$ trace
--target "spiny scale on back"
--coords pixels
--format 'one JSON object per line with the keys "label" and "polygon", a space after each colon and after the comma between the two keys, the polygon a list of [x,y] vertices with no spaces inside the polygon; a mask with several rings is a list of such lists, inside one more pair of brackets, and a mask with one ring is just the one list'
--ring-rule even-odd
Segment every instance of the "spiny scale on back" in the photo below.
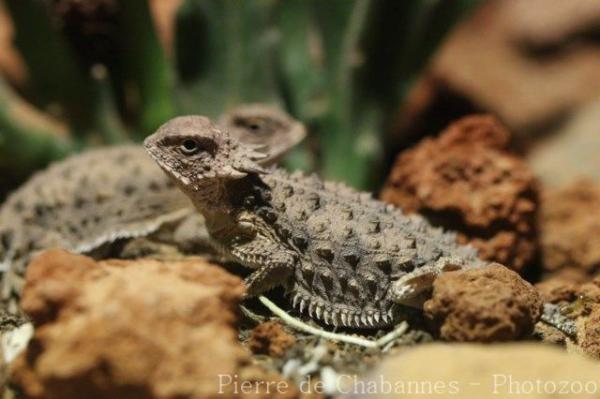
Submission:
{"label": "spiny scale on back", "polygon": [[377,327],[391,325],[402,315],[402,305],[419,305],[436,275],[443,271],[484,265],[472,248],[457,245],[454,235],[432,227],[422,217],[405,215],[398,209],[337,183],[322,182],[318,177],[296,173],[291,175],[280,169],[263,170],[254,162],[262,157],[252,149],[240,144],[203,117],[183,117],[167,123],[145,142],[146,148],[164,170],[177,180],[178,184],[205,217],[211,236],[231,259],[255,270],[246,281],[249,295],[255,295],[282,284],[290,295],[295,308],[329,324],[357,327]]}
{"label": "spiny scale on back", "polygon": [[[473,249],[456,245],[454,235],[432,227],[422,217],[401,215],[398,209],[375,200],[368,194],[362,195],[341,184],[324,183],[314,176],[306,176],[300,173],[289,175],[281,170],[275,170],[261,178],[268,188],[257,184],[242,197],[234,200],[244,211],[258,216],[279,240],[299,255],[300,261],[286,285],[295,308],[327,323],[358,327],[372,327],[389,325],[398,318],[400,309],[391,296],[392,283],[420,268],[430,266],[441,260],[440,268],[447,267],[445,263],[460,266],[479,263]],[[232,184],[232,189],[237,190],[237,185]]]}
{"label": "spiny scale on back", "polygon": [[[118,239],[145,236],[155,231],[165,223],[176,222],[187,216],[199,219],[199,215],[190,215],[193,208],[187,197],[174,187],[173,183],[156,165],[141,146],[127,145],[92,150],[51,165],[48,169],[38,173],[8,198],[0,209],[0,263],[9,274],[3,278],[4,287],[3,298],[9,296],[11,290],[20,291],[21,278],[31,255],[50,247],[60,247],[81,253],[86,253]],[[248,104],[234,109],[221,118],[221,124],[240,140],[253,144],[263,144],[270,157],[264,160],[265,164],[274,162],[305,137],[304,126],[280,110],[262,104]],[[203,224],[200,220],[190,225],[198,226]]]}

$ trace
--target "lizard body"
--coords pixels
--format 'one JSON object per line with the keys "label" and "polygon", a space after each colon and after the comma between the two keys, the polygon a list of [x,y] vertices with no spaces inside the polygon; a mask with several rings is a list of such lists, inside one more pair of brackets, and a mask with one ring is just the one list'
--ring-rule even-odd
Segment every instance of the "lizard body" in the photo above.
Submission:
{"label": "lizard body", "polygon": [[176,118],[167,123],[145,141],[146,149],[164,171],[171,176],[205,218],[209,234],[223,252],[233,260],[254,270],[246,280],[248,295],[257,295],[281,284],[291,296],[294,307],[327,324],[364,328],[390,326],[402,317],[402,306],[420,306],[438,273],[459,268],[484,266],[474,249],[457,244],[454,235],[433,227],[422,217],[405,215],[397,208],[373,199],[369,194],[357,192],[343,184],[321,181],[316,175],[290,174],[277,168],[265,169],[258,163],[266,156],[251,146],[242,144],[207,118],[194,116]]}
{"label": "lizard body", "polygon": [[[20,291],[24,272],[30,258],[41,250],[53,247],[60,247],[79,253],[89,253],[118,239],[146,236],[168,223],[178,223],[182,220],[196,228],[203,228],[202,216],[193,212],[193,207],[188,199],[156,165],[140,145],[124,145],[90,150],[56,163],[36,174],[18,190],[9,196],[0,209],[0,264],[4,270],[2,295],[4,299]],[[267,164],[277,161],[291,148],[305,137],[304,126],[282,111],[261,104],[251,104],[238,107],[222,117],[220,123],[242,141],[254,145],[261,144],[270,156],[262,161]]]}

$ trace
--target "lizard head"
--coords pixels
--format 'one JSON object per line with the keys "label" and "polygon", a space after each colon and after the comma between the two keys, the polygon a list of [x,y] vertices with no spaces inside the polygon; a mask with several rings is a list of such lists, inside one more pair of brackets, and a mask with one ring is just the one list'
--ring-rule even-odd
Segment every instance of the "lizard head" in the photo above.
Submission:
{"label": "lizard head", "polygon": [[188,195],[192,195],[196,198],[215,200],[214,196],[220,186],[228,180],[242,178],[250,174],[267,173],[257,162],[268,156],[257,149],[264,147],[248,144],[243,145],[229,135],[227,131],[221,128],[206,117],[198,116],[184,116],[174,118],[163,125],[153,134],[144,141],[144,146],[151,156],[167,174],[171,176]]}
{"label": "lizard head", "polygon": [[268,146],[268,153],[269,157],[259,162],[261,165],[272,164],[278,161],[291,149],[304,139],[306,135],[306,130],[303,124],[279,108],[259,103],[241,105],[224,114],[219,120],[219,124],[225,128],[230,134],[244,144],[263,144]]}

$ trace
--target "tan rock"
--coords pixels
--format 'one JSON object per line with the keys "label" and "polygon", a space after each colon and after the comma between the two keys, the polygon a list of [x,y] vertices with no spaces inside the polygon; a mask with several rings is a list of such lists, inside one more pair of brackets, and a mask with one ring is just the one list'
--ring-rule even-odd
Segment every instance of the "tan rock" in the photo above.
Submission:
{"label": "tan rock", "polygon": [[600,3],[595,0],[564,1],[560,0],[492,0],[484,3],[450,34],[432,60],[429,73],[416,89],[423,94],[414,95],[416,104],[411,108],[412,118],[406,125],[414,126],[415,120],[424,121],[442,117],[450,113],[457,117],[464,108],[494,113],[517,134],[532,134],[546,128],[600,95],[600,55],[592,38],[597,29],[600,16]]}
{"label": "tan rock", "polygon": [[595,358],[600,359],[600,304],[597,304],[592,307],[591,313],[585,321],[580,346],[585,353]]}
{"label": "tan rock", "polygon": [[[502,398],[524,398],[539,399],[552,398],[587,399],[600,397],[600,363],[574,354],[569,354],[551,345],[529,343],[496,345],[438,344],[424,345],[389,358],[382,363],[369,377],[359,382],[352,388],[346,388],[348,393],[339,399],[372,398],[447,398],[454,397],[467,399]],[[366,394],[362,391],[370,389]],[[389,388],[392,392],[387,394]]]}
{"label": "tan rock", "polygon": [[537,252],[536,217],[538,201],[536,181],[523,160],[508,151],[506,147],[510,138],[508,132],[494,118],[487,116],[471,116],[453,123],[435,139],[427,139],[398,156],[381,194],[381,199],[400,207],[407,212],[419,212],[436,225],[458,232],[460,243],[469,243],[478,249],[480,257],[501,263],[520,272],[531,263]]}
{"label": "tan rock", "polygon": [[[12,368],[12,379],[28,398],[198,398],[295,397],[298,391],[280,377],[246,371],[251,357],[238,342],[235,327],[237,307],[244,290],[240,279],[201,259],[167,262],[149,260],[96,262],[88,258],[53,249],[35,259],[28,268],[27,279],[22,301],[23,310],[31,316],[36,327],[35,334],[25,353],[18,357]],[[235,382],[242,383],[239,376],[249,374],[253,376],[249,383],[252,394],[236,392]],[[267,383],[287,383],[288,387],[280,394],[274,389],[266,395]],[[270,377],[270,381],[262,381],[259,376]]]}
{"label": "tan rock", "polygon": [[425,303],[424,309],[427,316],[439,330],[439,334],[442,339],[452,341],[484,342],[507,341],[527,337],[532,331],[541,314],[542,301],[537,291],[516,273],[499,264],[495,264],[484,268],[444,273],[434,283],[432,298]]}
{"label": "tan rock", "polygon": [[597,99],[581,108],[570,118],[553,129],[533,146],[527,155],[527,161],[535,174],[546,187],[560,188],[570,184],[583,177],[600,183],[600,139],[598,132],[598,126],[600,126],[600,94]]}
{"label": "tan rock", "polygon": [[540,230],[543,265],[546,270],[553,271],[567,267],[579,268],[587,272],[592,272],[600,268],[600,184],[586,180],[582,180],[561,189],[548,189],[543,193],[540,217]]}

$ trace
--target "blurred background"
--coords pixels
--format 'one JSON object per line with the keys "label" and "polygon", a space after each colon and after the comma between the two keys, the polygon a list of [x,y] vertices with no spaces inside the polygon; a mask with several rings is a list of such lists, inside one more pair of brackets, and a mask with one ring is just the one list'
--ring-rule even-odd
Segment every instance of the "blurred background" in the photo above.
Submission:
{"label": "blurred background", "polygon": [[517,147],[544,183],[557,186],[579,174],[599,179],[600,127],[600,1],[592,0],[129,0],[0,0],[0,198],[46,164],[91,146],[139,141],[172,116],[191,113],[216,116],[242,102],[266,102],[279,105],[308,126],[310,138],[288,158],[288,167],[317,171],[328,179],[342,180],[361,189],[378,190],[397,153],[427,135],[435,135],[453,119],[475,112],[493,114],[510,128]]}

